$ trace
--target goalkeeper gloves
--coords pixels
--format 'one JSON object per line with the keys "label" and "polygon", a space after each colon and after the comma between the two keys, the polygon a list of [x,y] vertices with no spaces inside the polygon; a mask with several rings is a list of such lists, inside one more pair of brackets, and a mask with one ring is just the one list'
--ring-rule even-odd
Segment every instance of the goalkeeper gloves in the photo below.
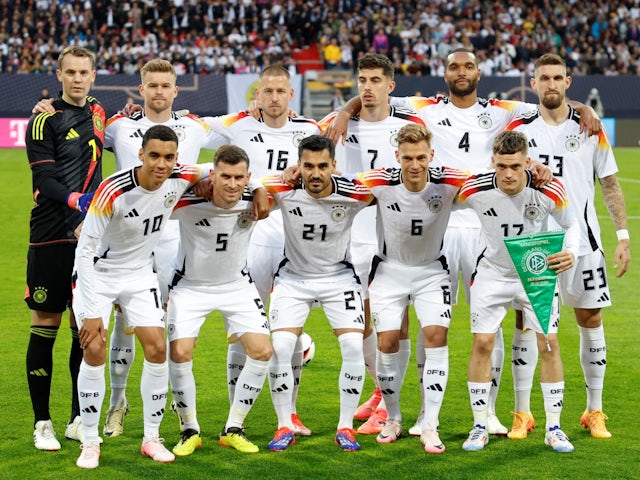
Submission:
{"label": "goalkeeper gloves", "polygon": [[67,203],[70,208],[77,210],[86,215],[95,192],[88,193],[84,194],[77,192],[71,192],[67,197]]}

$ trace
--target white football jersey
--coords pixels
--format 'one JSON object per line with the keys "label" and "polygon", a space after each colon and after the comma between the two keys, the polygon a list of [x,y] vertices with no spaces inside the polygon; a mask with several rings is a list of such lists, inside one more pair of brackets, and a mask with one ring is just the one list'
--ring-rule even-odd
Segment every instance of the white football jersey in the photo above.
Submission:
{"label": "white football jersey", "polygon": [[[456,107],[447,96],[429,97],[430,98],[419,97],[393,98],[392,102],[414,109],[433,135],[432,146],[434,150],[433,166],[443,165],[463,170],[480,171],[491,167],[492,144],[495,137],[506,128],[508,124],[518,116],[535,109],[535,105],[521,102],[479,98],[473,106],[466,108]],[[472,212],[464,210],[452,212],[450,225],[462,227],[478,226],[478,222]]]}
{"label": "white football jersey", "polygon": [[358,177],[361,182],[368,187],[377,199],[378,233],[379,256],[383,259],[410,266],[427,265],[440,257],[445,233],[453,203],[463,183],[468,177],[466,172],[446,167],[429,168],[427,185],[421,192],[411,192],[403,185],[401,169],[378,169],[362,173]]}
{"label": "white football jersey", "polygon": [[467,203],[479,217],[486,240],[486,247],[479,256],[486,259],[497,271],[506,276],[518,277],[503,240],[506,237],[520,236],[558,229],[548,227],[548,218],[550,214],[565,231],[564,247],[570,249],[577,255],[579,243],[579,228],[576,220],[568,206],[568,198],[562,183],[556,179],[546,186],[539,188],[534,187],[531,174],[527,172],[527,184],[521,192],[515,195],[507,195],[496,186],[495,171],[470,177],[462,186],[459,196],[460,201]]}
{"label": "white football jersey", "polygon": [[202,284],[215,285],[225,284],[240,279],[248,274],[246,270],[247,254],[251,233],[256,223],[253,218],[253,197],[248,186],[237,204],[229,208],[218,207],[213,202],[196,196],[190,191],[184,194],[175,207],[172,218],[180,220],[180,237],[179,250],[173,265],[176,275],[172,281],[174,287],[181,278]]}
{"label": "white football jersey", "polygon": [[299,186],[294,187],[281,183],[279,174],[263,178],[263,183],[281,210],[283,220],[285,240],[285,258],[280,267],[294,274],[309,277],[324,277],[345,272],[352,268],[349,253],[351,227],[356,214],[374,201],[374,197],[366,187],[358,182],[353,182],[341,177],[332,177],[333,192],[327,197],[315,199]]}
{"label": "white football jersey", "polygon": [[509,125],[508,129],[522,132],[527,136],[529,145],[529,156],[550,168],[553,174],[565,184],[569,199],[569,205],[580,225],[581,235],[580,256],[602,248],[599,224],[594,203],[596,178],[602,178],[615,174],[618,170],[610,143],[604,130],[597,135],[588,136],[587,131],[580,133],[579,115],[571,106],[568,118],[560,125],[550,125],[545,122],[537,109],[529,114],[517,119]]}
{"label": "white football jersey", "polygon": [[105,148],[113,150],[115,157],[117,170],[122,170],[140,165],[139,153],[142,143],[142,137],[149,128],[159,124],[168,126],[174,130],[179,140],[178,147],[180,164],[197,164],[201,148],[215,149],[226,143],[226,139],[215,132],[203,121],[194,115],[179,115],[172,111],[171,117],[167,122],[159,123],[153,122],[146,117],[143,112],[137,112],[130,117],[117,115],[108,120],[105,132]]}

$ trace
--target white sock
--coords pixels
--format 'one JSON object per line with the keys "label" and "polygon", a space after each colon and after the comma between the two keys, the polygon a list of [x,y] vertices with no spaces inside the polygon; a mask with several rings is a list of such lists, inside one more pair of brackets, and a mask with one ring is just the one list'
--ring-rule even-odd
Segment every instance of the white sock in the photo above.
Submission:
{"label": "white sock", "polygon": [[417,336],[416,341],[416,346],[415,350],[416,356],[416,364],[419,383],[421,402],[421,412],[425,411],[425,407],[424,388],[423,382],[424,370],[426,359],[424,343],[424,335],[422,329],[420,329]]}
{"label": "white sock", "polygon": [[268,361],[257,360],[247,356],[244,368],[241,373],[238,379],[238,384],[239,388],[235,396],[234,402],[231,406],[225,429],[232,427],[242,428],[245,419],[255,402],[262,389],[269,365]]}
{"label": "white sock", "polygon": [[292,413],[297,413],[297,400],[301,378],[303,365],[303,359],[304,351],[302,343],[302,334],[297,339],[296,345],[292,357],[293,387],[292,393],[291,410]]}
{"label": "white sock", "polygon": [[168,362],[158,363],[152,363],[144,359],[140,385],[140,389],[143,405],[144,435],[144,441],[159,437],[159,427],[163,417],[167,399],[169,374],[168,369]]}
{"label": "white sock", "polygon": [[426,363],[425,363],[423,384],[424,386],[425,410],[425,415],[422,426],[422,430],[429,429],[437,429],[439,424],[439,415],[447,385],[449,372],[449,351],[448,346],[433,348],[425,348]]}
{"label": "white sock", "polygon": [[240,341],[230,344],[229,343],[227,354],[227,380],[229,400],[230,406],[233,402],[235,393],[235,389],[238,378],[244,366],[246,355]]}
{"label": "white sock", "polygon": [[488,413],[489,391],[491,386],[491,382],[473,382],[467,381],[470,401],[474,419],[474,426],[479,425],[486,428],[487,425]]}
{"label": "white sock", "polygon": [[196,386],[192,368],[194,366],[192,361],[177,363],[169,360],[169,372],[171,383],[173,397],[184,429],[192,429],[200,432],[200,427],[197,420],[196,395]]}
{"label": "white sock", "polygon": [[98,428],[103,400],[105,395],[105,365],[95,366],[90,366],[83,359],[79,368],[78,380],[78,389],[80,413],[85,442],[90,443],[97,443],[99,437]]}
{"label": "white sock", "polygon": [[385,353],[378,350],[377,359],[377,370],[378,380],[388,413],[388,419],[401,420],[402,418],[400,408],[400,391],[402,387],[402,372],[400,362],[400,352],[390,353]]}
{"label": "white sock", "polygon": [[603,325],[598,326],[600,327],[590,328],[579,327],[580,335],[580,359],[586,384],[587,398],[587,410],[602,410],[602,396],[606,366],[606,346]]}
{"label": "white sock", "polygon": [[269,366],[269,382],[271,393],[272,401],[278,420],[278,428],[285,427],[292,429],[291,414],[292,393],[294,381],[291,360],[297,340],[297,335],[287,331],[278,331],[272,333],[272,338],[273,354]]}
{"label": "white sock", "polygon": [[503,329],[500,327],[496,333],[494,346],[491,357],[492,373],[492,381],[489,399],[489,410],[492,414],[496,412],[496,404],[501,378],[504,362],[504,346]]}
{"label": "white sock", "polygon": [[377,387],[378,385],[376,371],[377,339],[377,334],[374,329],[371,334],[363,339],[363,346],[364,356],[366,368],[369,374],[374,381]]}
{"label": "white sock", "polygon": [[542,391],[546,416],[546,429],[547,431],[554,427],[560,427],[560,417],[563,405],[564,389],[564,381],[551,383],[540,383]]}
{"label": "white sock", "polygon": [[535,371],[538,359],[538,351],[536,335],[535,331],[531,330],[523,331],[517,328],[514,330],[512,354],[512,372],[514,384],[515,400],[515,411],[530,413],[530,399]]}
{"label": "white sock", "polygon": [[135,344],[136,340],[135,335],[130,335],[125,332],[126,320],[123,312],[114,309],[114,324],[110,338],[109,353],[109,363],[111,394],[110,395],[110,407],[117,407],[127,405],[126,392],[127,380],[132,366],[135,359]]}
{"label": "white sock", "polygon": [[339,379],[340,401],[340,416],[337,428],[353,428],[353,417],[358,406],[364,385],[364,379],[366,371],[364,362],[363,345],[363,337],[361,333],[355,332],[342,333],[338,338],[342,358],[342,362]]}

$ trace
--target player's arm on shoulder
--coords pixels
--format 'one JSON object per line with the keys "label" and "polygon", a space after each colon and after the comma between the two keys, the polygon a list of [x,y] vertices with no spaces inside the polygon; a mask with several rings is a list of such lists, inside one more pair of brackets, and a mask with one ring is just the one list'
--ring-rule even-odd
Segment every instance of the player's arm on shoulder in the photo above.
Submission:
{"label": "player's arm on shoulder", "polygon": [[597,135],[603,128],[601,120],[593,108],[580,102],[573,100],[568,100],[568,103],[580,114],[580,131],[581,133],[587,130],[588,136]]}
{"label": "player's arm on shoulder", "polygon": [[531,159],[531,162],[529,168],[532,174],[533,179],[535,187],[541,187],[549,184],[553,179],[553,174],[549,168],[540,162],[536,160]]}
{"label": "player's arm on shoulder", "polygon": [[43,99],[38,102],[32,109],[32,114],[45,113],[52,113],[56,111],[53,106],[54,98],[49,98],[47,99]]}
{"label": "player's arm on shoulder", "polygon": [[337,111],[335,117],[332,122],[324,127],[324,136],[332,140],[335,145],[342,139],[343,145],[346,141],[348,120],[354,115],[360,112],[362,105],[360,97],[356,96],[349,100],[343,108]]}
{"label": "player's arm on shoulder", "polygon": [[631,257],[630,254],[630,241],[624,196],[616,175],[614,174],[599,179],[603,194],[605,204],[616,229],[618,240],[614,256],[614,268],[617,268],[616,277],[620,277],[624,275],[628,269]]}

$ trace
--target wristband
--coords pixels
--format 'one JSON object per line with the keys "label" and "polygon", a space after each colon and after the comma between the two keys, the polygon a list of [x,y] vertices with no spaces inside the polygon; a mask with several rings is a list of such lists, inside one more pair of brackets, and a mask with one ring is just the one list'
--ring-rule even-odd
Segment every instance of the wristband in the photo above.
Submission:
{"label": "wristband", "polygon": [[629,232],[628,229],[620,229],[616,231],[616,233],[618,241],[625,240],[629,240],[630,238]]}

